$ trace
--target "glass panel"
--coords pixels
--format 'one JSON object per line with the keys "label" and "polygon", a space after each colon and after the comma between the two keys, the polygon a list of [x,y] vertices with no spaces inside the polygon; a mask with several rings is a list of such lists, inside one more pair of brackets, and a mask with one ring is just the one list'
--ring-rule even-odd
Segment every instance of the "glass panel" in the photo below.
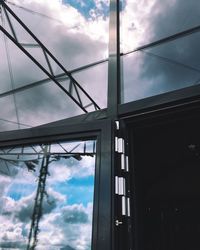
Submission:
{"label": "glass panel", "polygon": [[[109,5],[109,1],[85,1],[81,5],[79,1],[72,1],[68,0],[62,1],[57,1],[45,0],[39,1],[33,0],[35,1],[23,1],[15,5],[10,2],[9,6],[23,21],[33,32],[53,53],[64,65],[68,69],[73,69],[92,62],[103,59],[108,53],[108,32],[109,18],[108,13]],[[28,35],[26,41],[31,41]],[[24,39],[25,35],[20,34],[20,36]],[[15,21],[15,26],[18,27],[18,25]]]}
{"label": "glass panel", "polygon": [[5,148],[0,148],[0,181],[1,185],[0,198],[0,217],[1,221],[0,228],[0,249],[42,249],[55,250],[60,249],[87,250],[91,249],[92,224],[94,184],[95,162],[95,141],[77,141],[75,142],[64,142],[21,147]]}
{"label": "glass panel", "polygon": [[[42,41],[47,48],[58,60],[63,65],[66,70],[72,70],[77,72],[77,67],[81,76],[80,68],[87,65],[106,59],[108,56],[108,30],[109,18],[108,13],[109,5],[109,1],[96,1],[91,4],[91,2],[80,4],[80,1],[58,1],[44,0],[40,1],[35,0],[31,1],[6,1],[6,3],[12,10],[30,29],[37,38]],[[12,42],[0,32],[0,53],[1,57],[0,68],[0,98],[4,95],[12,94],[13,90],[41,81],[48,81],[49,76],[40,69]],[[12,36],[16,35],[18,43],[28,52],[52,75],[57,77],[66,75],[64,70],[46,53],[39,47],[37,42],[22,27],[7,10],[12,25],[12,29],[10,25],[4,9],[1,13],[0,23]],[[107,64],[103,64],[105,65],[89,69],[83,72],[82,77],[77,76],[78,82],[93,97],[95,102],[104,108],[107,102]],[[65,105],[65,112],[61,118],[57,113],[53,113],[52,118],[44,119],[43,123],[74,116],[78,114],[83,114],[85,111],[77,112],[75,111],[80,108],[70,100],[70,107]],[[17,90],[17,100],[21,95],[29,101],[31,94],[35,96],[35,92],[39,90],[35,88],[31,88],[26,93],[21,90]],[[55,105],[54,100],[57,99],[56,107],[60,107],[60,97],[55,90],[54,96],[47,97],[49,101],[52,98],[51,106]],[[30,103],[25,107],[18,105],[18,113],[22,116],[26,116],[27,114],[22,115],[24,108],[28,112],[27,107],[30,109],[30,114],[34,108]],[[85,100],[84,107],[90,105],[91,101],[87,99],[85,94],[79,93],[80,96]],[[101,93],[102,95],[101,100],[97,94],[100,85],[103,86]],[[30,126],[35,126],[40,124],[31,120]],[[96,75],[95,81],[91,82],[90,76]],[[90,106],[86,110],[90,112],[96,109]],[[45,111],[37,109],[39,113]],[[45,89],[40,88],[40,92]],[[21,125],[16,128],[22,128]],[[80,97],[76,96],[76,99]],[[13,27],[14,33],[12,32]]]}
{"label": "glass panel", "polygon": [[126,52],[134,49],[139,46],[170,36],[174,34],[194,27],[199,25],[199,18],[200,4],[198,1],[194,0],[187,1],[177,0],[159,1],[161,0],[145,0],[141,1],[137,0],[122,0],[123,6],[121,13],[121,38],[122,52],[126,53]]}
{"label": "glass panel", "polygon": [[107,104],[107,81],[108,77],[107,72],[108,63],[106,62],[105,62],[89,68],[85,70],[83,70],[77,73],[73,74],[74,78],[79,82],[81,81],[83,84],[81,85],[85,87],[84,88],[97,103],[100,107],[101,108],[106,108]]}
{"label": "glass panel", "polygon": [[[137,47],[162,38],[166,37],[193,27],[198,25],[197,18],[197,14],[200,8],[200,4],[195,1],[184,2],[180,1],[173,1],[161,2],[156,0],[156,1],[132,1],[127,1],[122,12],[122,18],[126,25],[126,29],[122,31],[122,45],[123,49],[122,58],[123,79],[122,82],[121,103],[124,103],[156,95],[199,84],[200,74],[200,59],[198,51],[198,43],[200,39],[200,35],[198,31],[176,38],[172,40],[168,40],[157,45],[134,50]],[[193,15],[189,15],[187,10],[192,10]],[[128,30],[130,26],[132,22],[132,29]],[[129,27],[127,22],[129,22]]]}
{"label": "glass panel", "polygon": [[[16,94],[16,101],[20,123],[29,125],[30,126],[36,126],[50,122],[62,119],[81,114],[82,110],[76,105],[74,103],[69,96],[63,92],[54,82],[49,82],[39,86],[22,91]],[[63,86],[68,88],[66,79],[63,83]]]}
{"label": "glass panel", "polygon": [[[14,102],[14,100],[13,96],[6,96],[8,97],[4,97],[0,98],[1,115],[0,118],[0,131],[13,130],[18,129],[18,123],[16,110]],[[24,128],[24,124],[21,126]],[[27,128],[30,126],[25,126]]]}

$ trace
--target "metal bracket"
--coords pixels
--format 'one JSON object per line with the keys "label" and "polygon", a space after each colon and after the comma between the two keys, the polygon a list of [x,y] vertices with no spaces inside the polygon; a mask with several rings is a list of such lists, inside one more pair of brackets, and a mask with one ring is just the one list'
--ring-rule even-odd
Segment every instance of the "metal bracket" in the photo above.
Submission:
{"label": "metal bracket", "polygon": [[126,193],[126,184],[125,179],[126,178],[122,177],[115,176],[115,194],[120,195],[125,195]]}
{"label": "metal bracket", "polygon": [[125,196],[122,196],[122,215],[124,216],[126,216],[130,217],[130,198]]}
{"label": "metal bracket", "polygon": [[124,143],[124,139],[122,138],[115,137],[115,151],[119,153],[124,153],[125,149]]}
{"label": "metal bracket", "polygon": [[115,121],[117,131],[118,129],[119,131],[120,127],[119,121]]}
{"label": "metal bracket", "polygon": [[118,226],[124,223],[118,220],[116,220],[115,223],[116,226]]}

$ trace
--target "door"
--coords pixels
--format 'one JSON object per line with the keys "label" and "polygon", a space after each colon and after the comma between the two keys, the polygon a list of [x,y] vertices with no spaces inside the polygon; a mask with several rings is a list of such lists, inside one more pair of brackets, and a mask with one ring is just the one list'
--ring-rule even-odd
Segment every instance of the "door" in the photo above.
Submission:
{"label": "door", "polygon": [[200,121],[198,112],[194,111],[184,112],[159,116],[135,122],[133,120],[128,124],[129,130],[129,146],[131,177],[131,210],[133,211],[132,220],[132,226],[134,229],[132,236],[132,241],[136,250],[181,250],[185,249],[195,250],[200,249],[199,235],[200,231],[200,166]]}

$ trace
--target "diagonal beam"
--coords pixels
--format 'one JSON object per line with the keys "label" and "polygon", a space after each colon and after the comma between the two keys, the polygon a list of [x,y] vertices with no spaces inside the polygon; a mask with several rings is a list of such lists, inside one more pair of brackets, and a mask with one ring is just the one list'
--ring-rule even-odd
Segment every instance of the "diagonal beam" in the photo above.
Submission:
{"label": "diagonal beam", "polygon": [[50,79],[61,89],[78,105],[86,114],[87,112],[87,110],[83,107],[80,104],[64,87],[46,70],[35,58],[20,45],[6,30],[0,25],[0,29],[14,44],[36,64]]}
{"label": "diagonal beam", "polygon": [[35,41],[48,57],[50,57],[54,62],[73,83],[76,87],[79,93],[78,97],[76,97],[71,94],[70,94],[68,90],[62,86],[52,73],[50,69],[50,72],[43,67],[16,39],[6,30],[0,25],[0,29],[16,46],[34,62],[51,80],[62,90],[83,110],[86,114],[88,112],[85,106],[83,101],[84,100],[80,101],[79,96],[85,95],[84,96],[85,98],[90,100],[90,101],[93,106],[94,110],[97,110],[101,108],[97,105],[97,104],[91,97],[84,89],[73,77],[70,72],[65,69],[65,68],[52,54],[45,46],[29,29],[16,15],[5,3],[4,0],[0,0],[0,3],[3,7],[4,11],[7,11],[23,28]]}
{"label": "diagonal beam", "polygon": [[178,33],[176,33],[172,35],[155,41],[144,45],[136,48],[134,50],[124,53],[123,54],[123,55],[127,55],[132,53],[135,52],[151,48],[167,43],[172,41],[175,40],[188,36],[195,33],[200,32],[200,25],[196,26],[191,28]]}

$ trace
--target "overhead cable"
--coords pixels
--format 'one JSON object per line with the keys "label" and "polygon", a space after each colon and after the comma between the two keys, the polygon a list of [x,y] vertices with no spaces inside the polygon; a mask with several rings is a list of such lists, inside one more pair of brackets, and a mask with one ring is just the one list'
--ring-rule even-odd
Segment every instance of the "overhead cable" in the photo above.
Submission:
{"label": "overhead cable", "polygon": [[[13,121],[2,118],[0,118],[0,121],[4,121],[5,122],[14,124],[18,125],[18,122]],[[29,127],[31,128],[32,126],[22,123],[19,123],[19,125]]]}
{"label": "overhead cable", "polygon": [[172,35],[155,41],[144,45],[136,48],[134,50],[127,52],[123,53],[123,55],[127,55],[132,53],[135,52],[154,47],[170,42],[174,40],[176,40],[195,33],[200,32],[200,25],[194,27],[190,29],[188,29],[183,31]]}
{"label": "overhead cable", "polygon": [[189,65],[185,64],[182,63],[166,57],[155,54],[151,52],[148,52],[144,50],[139,51],[148,55],[164,61],[170,63],[186,68],[190,70],[195,71],[199,73],[200,73],[200,69],[193,67]]}
{"label": "overhead cable", "polygon": [[45,14],[35,11],[29,9],[25,7],[19,5],[15,3],[8,1],[7,2],[7,3],[12,5],[23,10],[33,14],[36,14],[49,19],[56,21],[62,24],[64,23],[60,20],[53,17],[51,17]]}
{"label": "overhead cable", "polygon": [[[15,88],[14,90],[10,90],[2,93],[0,93],[0,98],[8,96],[14,93],[16,93],[27,90],[34,87],[39,86],[43,84],[50,82],[48,81],[53,81],[49,78],[45,78],[45,79],[40,80],[21,87]],[[86,70],[92,67],[94,67],[104,63],[108,61],[108,59],[104,59],[87,65],[82,66],[78,68],[76,68],[67,72],[71,73],[69,74],[72,74],[80,72],[84,70]],[[69,77],[64,73],[60,73],[62,74],[55,75],[55,78],[60,82],[64,81]]]}
{"label": "overhead cable", "polygon": [[[31,10],[27,8],[12,2],[8,1],[7,2],[8,4],[13,5],[13,6],[23,10],[32,14],[35,14],[48,19],[55,21],[61,24],[64,24],[63,21],[62,21],[58,19],[47,15],[36,11]],[[77,28],[78,27],[76,24],[75,26],[69,27],[69,29]]]}
{"label": "overhead cable", "polygon": [[[10,56],[9,49],[7,41],[7,37],[3,34],[5,46],[6,51],[6,55],[8,64],[8,67],[10,78],[11,85],[12,91],[15,87],[14,86],[14,78],[12,69],[12,65]],[[20,128],[20,124],[18,111],[16,99],[15,93],[13,93],[13,98],[15,109],[16,117],[19,130]],[[5,23],[4,20],[3,15],[1,16],[2,22],[2,26],[5,27]]]}

